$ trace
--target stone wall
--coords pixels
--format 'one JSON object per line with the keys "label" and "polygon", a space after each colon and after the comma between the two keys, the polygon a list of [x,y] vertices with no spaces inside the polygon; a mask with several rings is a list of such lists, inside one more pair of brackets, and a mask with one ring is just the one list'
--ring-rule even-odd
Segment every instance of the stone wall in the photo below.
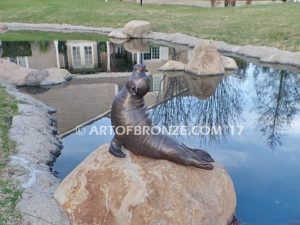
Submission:
{"label": "stone wall", "polygon": [[8,94],[14,97],[19,103],[18,105],[19,113],[12,118],[12,123],[10,131],[10,139],[15,142],[16,153],[10,157],[8,164],[8,173],[11,179],[19,183],[23,190],[21,199],[17,205],[17,210],[22,214],[22,225],[36,224],[41,225],[49,225],[53,224],[66,225],[70,225],[69,221],[66,215],[60,208],[53,198],[53,193],[61,181],[52,174],[49,167],[60,152],[62,145],[56,133],[55,120],[49,113],[54,112],[54,109],[35,99],[28,95],[21,93],[13,86],[0,81],[0,86],[4,86]]}

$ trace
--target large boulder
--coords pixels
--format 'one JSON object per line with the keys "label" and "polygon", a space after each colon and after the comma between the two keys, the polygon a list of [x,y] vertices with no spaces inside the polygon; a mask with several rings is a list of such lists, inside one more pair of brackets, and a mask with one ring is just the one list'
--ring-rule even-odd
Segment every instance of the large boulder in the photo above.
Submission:
{"label": "large boulder", "polygon": [[8,29],[8,28],[5,24],[0,22],[0,34],[5,33]]}
{"label": "large boulder", "polygon": [[231,222],[236,209],[236,197],[232,181],[224,168],[216,164],[212,171],[208,171],[180,165],[164,160],[160,160],[138,156],[126,151],[127,157],[123,159],[115,157],[108,153],[108,145],[103,145],[91,154],[74,170],[64,179],[53,196],[67,213],[73,225],[98,225],[102,224],[109,225],[159,225],[225,225]]}
{"label": "large boulder", "polygon": [[193,74],[198,75],[217,75],[224,74],[225,70],[221,56],[217,49],[213,44],[209,42],[204,42],[206,43],[202,43],[195,46],[192,56],[188,63],[186,67],[186,71]]}
{"label": "large boulder", "polygon": [[167,61],[164,65],[159,68],[160,71],[184,71],[185,69],[185,64],[181,62],[172,60]]}
{"label": "large boulder", "polygon": [[143,38],[143,35],[148,33],[151,32],[151,26],[150,22],[144,21],[139,21],[135,20],[127,23],[124,27],[124,28],[123,32],[133,38]]}

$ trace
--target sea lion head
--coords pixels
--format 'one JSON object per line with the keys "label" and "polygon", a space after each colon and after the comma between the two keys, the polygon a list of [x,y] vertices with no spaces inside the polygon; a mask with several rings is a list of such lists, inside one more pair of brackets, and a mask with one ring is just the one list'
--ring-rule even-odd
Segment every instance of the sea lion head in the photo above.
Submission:
{"label": "sea lion head", "polygon": [[146,70],[146,66],[142,64],[138,64],[134,66],[134,70],[126,84],[126,87],[130,94],[135,96],[142,97],[148,93],[150,89],[150,80],[148,76],[147,76],[145,72]]}

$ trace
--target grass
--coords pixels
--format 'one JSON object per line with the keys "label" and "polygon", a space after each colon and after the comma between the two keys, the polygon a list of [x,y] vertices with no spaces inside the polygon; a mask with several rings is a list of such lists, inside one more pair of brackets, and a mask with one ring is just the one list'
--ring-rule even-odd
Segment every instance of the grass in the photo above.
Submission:
{"label": "grass", "polygon": [[84,25],[110,27],[121,27],[127,22],[134,19],[146,20],[151,22],[155,31],[169,32],[179,32],[204,38],[208,38],[225,41],[229,43],[243,45],[250,44],[271,46],[294,51],[300,51],[300,4],[296,3],[253,5],[248,7],[210,8],[204,8],[185,6],[157,5],[145,5],[142,7],[135,3],[125,3],[118,0],[109,0],[107,3],[103,0],[13,0],[0,0],[0,21],[11,22],[16,21],[21,22],[40,23],[44,22],[53,23],[65,23],[77,25]]}
{"label": "grass", "polygon": [[7,173],[6,166],[8,157],[13,153],[14,149],[14,144],[9,138],[9,130],[12,116],[16,114],[18,110],[16,101],[5,93],[4,89],[0,87],[0,225],[6,225],[10,224],[14,225],[19,224],[20,220],[20,214],[16,211],[15,207],[18,201],[21,196],[21,192],[17,185],[7,178]]}
{"label": "grass", "polygon": [[1,35],[0,34],[0,39],[3,41],[46,41],[57,40],[61,41],[68,40],[88,40],[103,41],[107,41],[109,37],[97,34],[79,33],[60,33],[52,32],[46,33],[48,32],[43,32],[21,31],[17,32],[13,31],[15,32],[8,32]]}

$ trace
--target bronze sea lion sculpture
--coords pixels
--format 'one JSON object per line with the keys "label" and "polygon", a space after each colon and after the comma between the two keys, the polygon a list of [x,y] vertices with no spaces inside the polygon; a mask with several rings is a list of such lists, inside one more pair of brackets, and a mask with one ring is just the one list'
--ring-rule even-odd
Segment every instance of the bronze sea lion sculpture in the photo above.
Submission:
{"label": "bronze sea lion sculpture", "polygon": [[160,134],[156,135],[142,133],[138,135],[127,132],[116,132],[116,129],[120,127],[151,127],[152,125],[151,119],[148,114],[146,105],[143,97],[150,91],[150,80],[145,71],[145,66],[140,64],[135,66],[132,74],[123,89],[118,93],[113,102],[111,112],[111,120],[116,134],[110,144],[109,152],[114,156],[122,158],[126,157],[125,153],[122,152],[121,148],[123,146],[130,151],[138,155],[160,159],[168,160],[182,165],[195,167],[209,170],[213,169],[213,158],[204,150],[190,148],[167,135]]}

